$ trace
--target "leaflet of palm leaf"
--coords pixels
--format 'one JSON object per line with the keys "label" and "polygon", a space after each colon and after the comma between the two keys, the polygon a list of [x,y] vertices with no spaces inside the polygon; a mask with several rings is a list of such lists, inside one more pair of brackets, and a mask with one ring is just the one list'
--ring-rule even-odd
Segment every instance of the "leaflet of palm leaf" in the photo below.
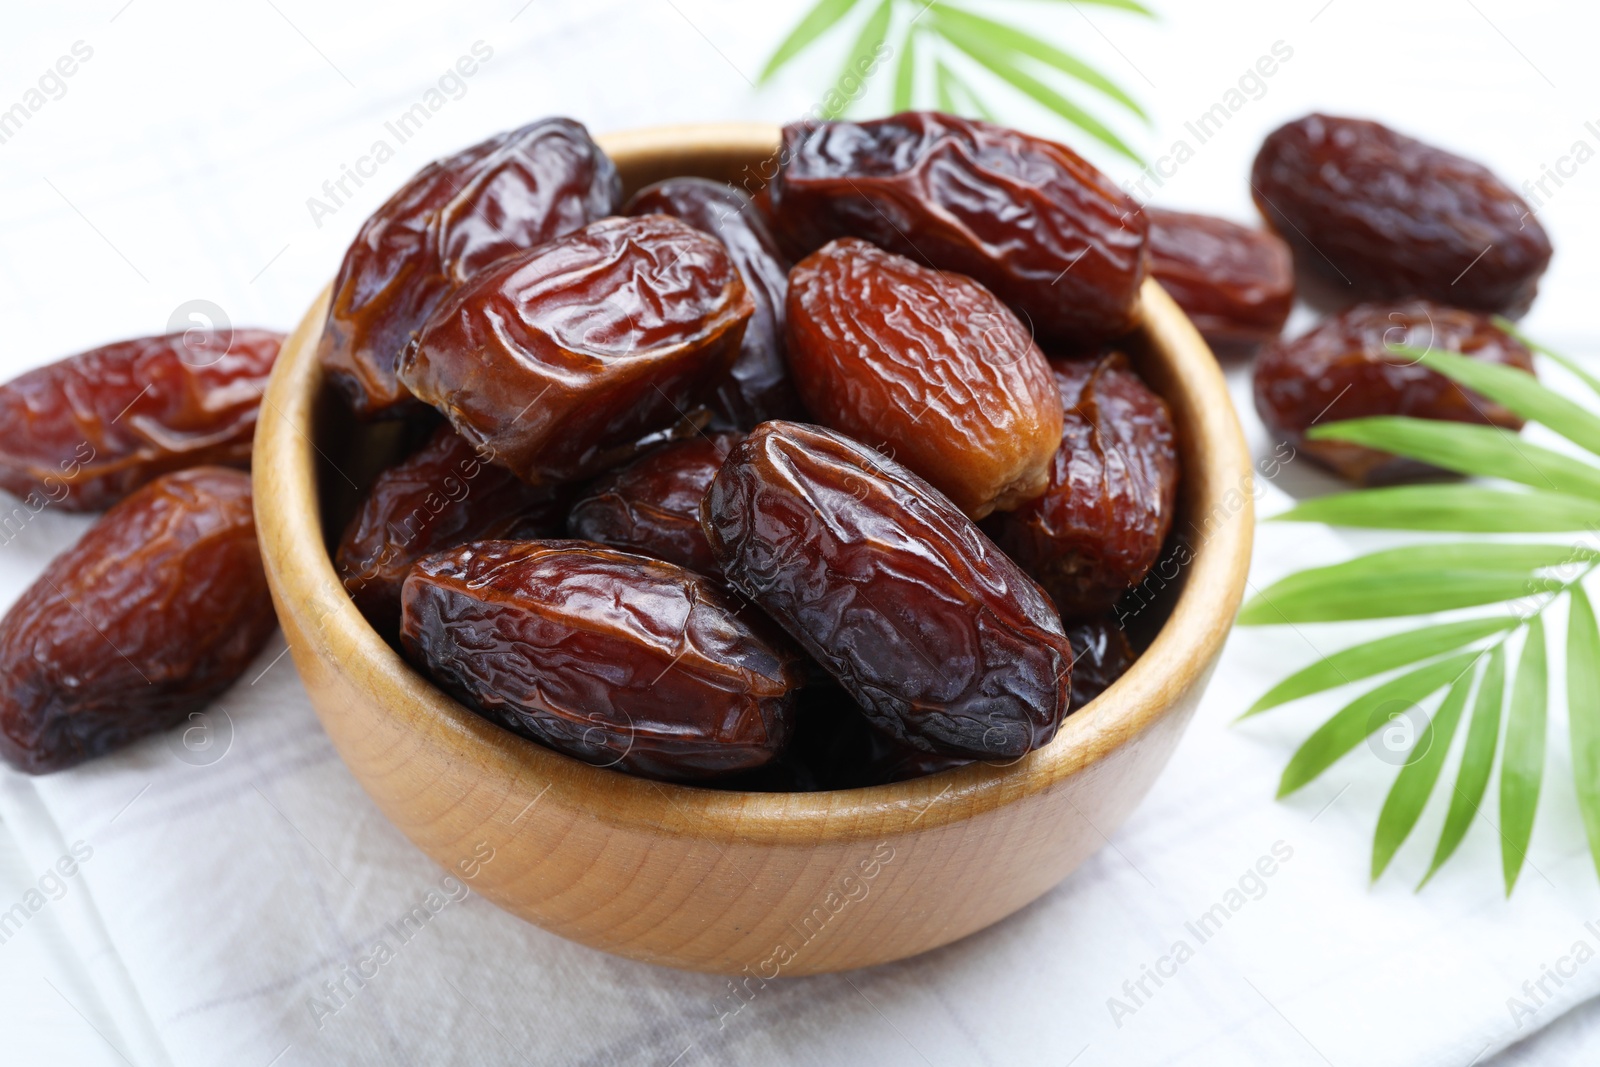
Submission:
{"label": "leaflet of palm leaf", "polygon": [[[1481,535],[1582,533],[1569,544],[1481,538],[1403,547],[1293,574],[1256,595],[1241,611],[1240,625],[1302,624],[1407,617],[1494,605],[1492,614],[1427,625],[1342,650],[1292,675],[1260,698],[1244,717],[1364,679],[1401,672],[1347,704],[1302,743],[1281,776],[1279,797],[1304,787],[1377,732],[1394,728],[1393,708],[1413,708],[1443,691],[1443,698],[1410,747],[1379,815],[1370,871],[1376,881],[1414,828],[1445,767],[1455,737],[1466,725],[1456,777],[1425,884],[1458,848],[1484,799],[1497,755],[1500,763],[1498,818],[1505,889],[1510,894],[1524,865],[1543,780],[1550,683],[1547,643],[1551,607],[1566,604],[1566,692],[1575,787],[1592,854],[1600,870],[1600,630],[1584,582],[1600,565],[1600,466],[1538,445],[1500,428],[1399,417],[1374,417],[1315,428],[1311,437],[1361,444],[1425,461],[1439,468],[1500,483],[1427,484],[1346,492],[1300,504],[1272,521]],[[1527,374],[1448,353],[1397,346],[1393,349],[1556,433],[1591,454],[1600,455],[1600,417]],[[1600,382],[1571,359],[1517,335],[1534,350],[1565,367],[1600,397]]]}
{"label": "leaflet of palm leaf", "polygon": [[[891,36],[895,39],[892,99],[894,112],[917,106],[934,106],[949,113],[994,120],[991,106],[959,71],[958,55],[1124,156],[1142,164],[1142,159],[1109,127],[1051,83],[1063,77],[1089,87],[1147,123],[1149,118],[1137,102],[1104,74],[1078,58],[1020,28],[984,16],[971,8],[932,0],[819,0],[800,20],[771,56],[759,79],[765,82],[858,8],[869,9],[843,61],[839,84],[846,84]],[[1133,0],[1038,0],[1113,8],[1151,18],[1154,13]],[[823,118],[836,118],[853,103],[848,93],[823,110]]]}

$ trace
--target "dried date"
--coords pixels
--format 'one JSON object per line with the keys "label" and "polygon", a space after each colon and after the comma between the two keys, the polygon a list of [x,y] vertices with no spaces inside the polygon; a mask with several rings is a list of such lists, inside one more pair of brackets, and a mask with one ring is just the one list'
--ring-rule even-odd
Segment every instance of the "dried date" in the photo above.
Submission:
{"label": "dried date", "polygon": [[102,510],[161,474],[195,465],[248,465],[260,399],[284,336],[265,330],[239,329],[180,333],[114,343],[29,371],[0,387],[0,424],[7,428],[0,445],[0,487],[39,507],[53,504],[69,511]]}
{"label": "dried date", "polygon": [[918,750],[968,758],[1016,757],[1044,744],[1053,736],[1069,704],[1071,648],[1043,592],[944,497],[910,471],[868,447],[826,429],[768,421],[732,450],[703,502],[702,520],[728,581],[780,623],[856,699],[877,729]]}
{"label": "dried date", "polygon": [[1519,313],[1530,305],[1552,253],[1550,241],[1527,203],[1483,166],[1368,121],[1314,114],[1279,128],[1267,137],[1254,161],[1251,177],[1256,203],[1269,222],[1294,248],[1298,263],[1353,300],[1400,300],[1419,296],[1474,310]]}
{"label": "dried date", "polygon": [[1208,341],[1214,344],[1253,344],[1277,338],[1293,307],[1295,291],[1292,255],[1287,245],[1277,236],[1209,215],[1145,208],[1149,221],[1150,274],[1158,280]]}
{"label": "dried date", "polygon": [[33,774],[65,769],[178,723],[210,702],[237,679],[275,628],[275,618],[256,541],[248,474],[225,468],[199,467],[159,477],[114,506],[73,546],[57,558],[0,621],[0,755],[13,767]]}
{"label": "dried date", "polygon": [[494,721],[578,759],[661,779],[694,780],[760,767],[776,758],[792,736],[794,692],[800,682],[794,653],[781,638],[758,631],[710,581],[674,565],[577,541],[513,542],[483,540],[427,557],[415,565],[404,586],[403,648],[444,687]]}
{"label": "dried date", "polygon": [[1093,359],[1051,361],[1065,411],[1064,431],[1045,495],[1014,511],[992,517],[985,527],[1000,547],[1041,583],[1065,618],[1078,619],[1107,612],[1119,597],[1142,580],[1159,555],[1172,521],[1178,474],[1174,429],[1167,406],[1127,366],[1120,354]]}
{"label": "dried date", "polygon": [[531,486],[477,452],[448,426],[440,426],[420,449],[378,475],[346,528],[335,555],[335,567],[347,591],[368,621],[389,640],[398,636],[402,585],[414,562],[425,556],[475,540],[500,539],[528,540],[551,536],[562,527],[562,495],[547,487]]}
{"label": "dried date", "polygon": [[1066,631],[1074,652],[1072,698],[1072,710],[1076,711],[1100,695],[1125,673],[1137,657],[1124,631],[1110,617],[1101,617],[1069,625]]}
{"label": "dried date", "polygon": [[1041,338],[1074,343],[1095,343],[1126,332],[1136,323],[1138,291],[1146,273],[1147,221],[1137,205],[1100,172],[1065,146],[990,124],[929,112],[909,112],[870,122],[795,123],[784,128],[779,170],[771,186],[770,202],[785,241],[810,251],[837,237],[856,236],[935,268],[969,275],[1022,315]]}
{"label": "dried date", "polygon": [[1354,482],[1376,484],[1436,472],[1429,466],[1360,445],[1328,440],[1308,440],[1304,433],[1314,424],[1373,416],[1394,415],[1492,425],[1519,431],[1524,421],[1503,407],[1418,364],[1414,357],[1391,351],[1390,344],[1448,351],[1534,373],[1532,354],[1522,344],[1495,326],[1486,316],[1423,301],[1393,305],[1369,304],[1350,308],[1295,339],[1275,343],[1262,351],[1253,372],[1256,408],[1269,429],[1318,462]]}
{"label": "dried date", "polygon": [[670,444],[604,476],[587,487],[572,506],[566,526],[570,535],[669,562],[720,580],[722,571],[699,522],[700,503],[725,458],[743,435],[721,433]]}
{"label": "dried date", "polygon": [[364,223],[340,266],[318,352],[331,381],[361,418],[393,417],[415,405],[394,374],[397,356],[432,312],[451,293],[496,259],[567,234],[616,210],[621,198],[620,180],[613,165],[579,122],[551,117],[502,134],[427,166],[412,178]]}
{"label": "dried date", "polygon": [[694,177],[680,177],[658,182],[639,191],[627,202],[625,215],[660,213],[675,217],[719,239],[738,268],[755,307],[745,331],[738,356],[726,379],[717,386],[712,403],[721,424],[745,431],[768,419],[794,417],[800,410],[785,358],[784,319],[789,266],[766,222],[745,193],[725,183]]}
{"label": "dried date", "polygon": [[932,270],[854,237],[833,241],[798,264],[791,273],[788,300],[789,359],[804,402],[817,421],[887,452],[936,487],[972,518],[1012,508],[1044,492],[1061,436],[1061,401],[1047,362],[1024,325],[994,295],[964,276]]}
{"label": "dried date", "polygon": [[640,437],[673,424],[724,376],[736,356],[753,305],[735,265],[717,240],[667,215],[604,219],[574,233],[504,260],[480,274],[441,305],[401,357],[398,377],[416,396],[444,412],[461,436],[531,483],[556,483],[584,477],[614,465]]}

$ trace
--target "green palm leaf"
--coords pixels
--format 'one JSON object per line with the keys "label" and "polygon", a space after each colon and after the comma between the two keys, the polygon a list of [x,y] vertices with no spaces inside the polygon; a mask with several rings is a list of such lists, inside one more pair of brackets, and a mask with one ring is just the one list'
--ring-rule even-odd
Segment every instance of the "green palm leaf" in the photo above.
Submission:
{"label": "green palm leaf", "polygon": [[911,109],[914,94],[916,58],[915,43],[918,30],[915,21],[907,26],[903,36],[899,61],[897,66],[893,102],[893,111],[898,112]]}
{"label": "green palm leaf", "polygon": [[1385,637],[1348,648],[1322,658],[1286,679],[1264,694],[1241,718],[1252,716],[1286,703],[1396,668],[1425,660],[1519,625],[1520,619],[1507,615],[1447,623]]}
{"label": "green palm leaf", "polygon": [[1509,320],[1501,316],[1495,316],[1493,320],[1500,329],[1514,337],[1532,351],[1543,355],[1558,363],[1581,380],[1595,393],[1600,394],[1600,379],[1588,371],[1572,358],[1531,339]]}
{"label": "green palm leaf", "polygon": [[1457,849],[1476,814],[1487,787],[1497,747],[1505,681],[1505,658],[1503,646],[1496,646],[1490,653],[1483,671],[1461,762],[1443,829],[1428,871],[1417,888],[1421,889]]}
{"label": "green palm leaf", "polygon": [[1505,751],[1502,759],[1500,807],[1503,870],[1507,896],[1512,891],[1525,859],[1541,787],[1545,754],[1548,671],[1542,616],[1535,616],[1531,621],[1513,685],[1511,706],[1507,721]]}
{"label": "green palm leaf", "polygon": [[1373,882],[1378,879],[1415,825],[1439,777],[1471,688],[1472,676],[1469,670],[1457,678],[1417,742],[1414,755],[1400,770],[1382,808],[1374,836],[1371,875]]}
{"label": "green palm leaf", "polygon": [[1056,90],[1020,67],[1010,54],[981,38],[947,38],[948,41],[994,74],[1045,107],[1132,161],[1143,165],[1143,159],[1105,125]]}
{"label": "green palm leaf", "polygon": [[1312,428],[1306,435],[1313,440],[1336,440],[1362,445],[1426,462],[1433,466],[1463,474],[1497,478],[1574,495],[1600,499],[1600,468],[1547,448],[1527,443],[1517,434],[1504,428],[1398,416],[1379,416],[1326,424]]}
{"label": "green palm leaf", "polygon": [[1088,4],[1113,8],[1143,15],[1152,18],[1157,17],[1153,11],[1132,0],[1063,0],[1075,4]]}
{"label": "green palm leaf", "polygon": [[941,60],[935,62],[935,84],[937,109],[948,114],[957,114],[960,108],[955,95],[957,90],[954,83],[954,76]]}
{"label": "green palm leaf", "polygon": [[1478,653],[1460,654],[1429,664],[1384,684],[1352,701],[1326,722],[1297,750],[1282,775],[1277,795],[1280,799],[1308,784],[1393,717],[1378,717],[1390,705],[1413,706],[1444,686],[1453,684],[1475,663]]}
{"label": "green palm leaf", "polygon": [[[873,56],[886,39],[892,15],[892,0],[880,0],[879,4],[868,17],[847,55],[834,84],[843,85],[849,79],[858,78],[858,67]],[[841,95],[839,104],[825,107],[822,114],[825,119],[835,119],[847,109],[853,98]]]}
{"label": "green palm leaf", "polygon": [[1556,492],[1533,490],[1500,490],[1471,485],[1414,485],[1352,491],[1312,500],[1267,520],[1278,522],[1319,522],[1340,526],[1419,531],[1489,533],[1545,533],[1578,531],[1600,524],[1600,501]]}
{"label": "green palm leaf", "polygon": [[1500,404],[1522,418],[1538,422],[1591,452],[1600,455],[1600,417],[1540,383],[1533,375],[1507,366],[1479,361],[1451,352],[1415,349],[1408,346],[1389,346],[1392,352],[1407,357]]}
{"label": "green palm leaf", "polygon": [[1029,57],[1098,90],[1148,122],[1148,116],[1135,100],[1099,71],[1068,53],[1015,27],[989,19],[967,10],[935,2],[932,7],[937,25],[945,37],[953,41],[978,39],[986,42],[997,50]]}
{"label": "green palm leaf", "polygon": [[[995,121],[994,115],[960,75],[940,60],[936,64],[936,81],[941,109],[952,114],[971,114],[988,121]],[[961,102],[957,102],[957,97],[961,98]]]}
{"label": "green palm leaf", "polygon": [[1600,633],[1592,605],[1582,586],[1574,584],[1571,593],[1567,638],[1567,691],[1573,775],[1591,853],[1600,871]]}
{"label": "green palm leaf", "polygon": [[858,0],[819,0],[801,19],[780,44],[769,59],[758,78],[758,84],[767,82],[773,75],[835,24],[857,4]]}
{"label": "green palm leaf", "polygon": [[1537,576],[1535,571],[1571,562],[1575,548],[1567,545],[1510,544],[1464,542],[1448,544],[1411,546],[1374,553],[1342,563],[1300,571],[1277,582],[1251,599],[1237,618],[1240,625],[1344,621],[1425,614],[1506,601],[1563,588],[1558,580]]}

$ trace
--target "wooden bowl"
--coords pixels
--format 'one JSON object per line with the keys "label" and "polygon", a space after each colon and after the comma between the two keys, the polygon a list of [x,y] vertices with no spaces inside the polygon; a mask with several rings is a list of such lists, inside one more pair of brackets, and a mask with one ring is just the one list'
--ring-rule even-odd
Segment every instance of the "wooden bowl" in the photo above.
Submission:
{"label": "wooden bowl", "polygon": [[[1139,371],[1170,403],[1179,433],[1183,478],[1176,531],[1185,542],[1159,596],[1133,620],[1150,631],[1150,644],[1133,668],[1098,699],[1068,718],[1051,744],[1008,766],[972,765],[922,779],[866,789],[798,794],[743,793],[662,784],[592,767],[515,736],[463,708],[405,663],[364,621],[337,579],[328,551],[353,507],[354,492],[397,453],[392,431],[359,428],[333,401],[314,353],[328,303],[325,291],[288,341],[272,377],[255,442],[254,481],[260,541],[282,628],[317,713],[344,762],[387,817],[436,862],[452,871],[477,868],[470,887],[510,912],[567,938],[620,955],[680,968],[769,978],[857,968],[912,955],[951,942],[1006,917],[1056,885],[1105,842],[1143,797],[1175,747],[1217,660],[1244,589],[1252,532],[1251,464],[1219,367],[1194,328],[1153,280],[1143,288],[1142,329],[1127,344]],[[630,191],[665,176],[695,174],[758,188],[776,151],[777,129],[763,125],[705,125],[633,131],[600,138]]]}

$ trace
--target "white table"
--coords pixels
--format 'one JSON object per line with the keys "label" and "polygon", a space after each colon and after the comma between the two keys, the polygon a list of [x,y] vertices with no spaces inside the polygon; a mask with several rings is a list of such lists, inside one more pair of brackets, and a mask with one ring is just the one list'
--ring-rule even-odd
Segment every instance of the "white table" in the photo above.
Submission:
{"label": "white table", "polygon": [[[343,1063],[347,1062],[728,1063],[1472,1063],[1600,990],[1599,963],[1517,1029],[1504,1003],[1600,918],[1600,897],[1560,758],[1553,759],[1531,857],[1550,881],[1526,878],[1511,903],[1500,900],[1493,832],[1477,826],[1454,864],[1420,897],[1408,890],[1424,854],[1408,846],[1391,876],[1369,891],[1362,876],[1386,769],[1349,761],[1289,804],[1270,800],[1277,769],[1330,705],[1290,709],[1249,730],[1226,724],[1269,680],[1314,655],[1296,635],[1242,631],[1173,764],[1129,826],[1066,884],[1011,921],[923,959],[859,974],[784,982],[719,1029],[720,982],[610,959],[516,923],[473,895],[452,904],[346,1005],[318,989],[372,930],[440,882],[441,874],[382,822],[333,756],[276,641],[226,704],[238,736],[226,759],[200,769],[178,762],[162,738],[81,770],[39,781],[0,775],[0,910],[19,898],[75,840],[94,854],[22,931],[0,945],[0,1007],[6,1063]],[[9,107],[76,46],[74,71],[0,148],[0,309],[8,329],[0,377],[115,337],[160,332],[185,301],[212,300],[236,323],[290,327],[333,270],[359,221],[426,160],[543,113],[569,113],[596,129],[726,118],[783,119],[808,109],[836,68],[832,50],[756,93],[747,82],[802,4],[691,0],[365,5],[259,0],[227,5],[171,0],[105,1],[12,11],[0,43],[0,108]],[[1104,68],[1148,106],[1152,128],[1123,127],[1155,159],[1278,41],[1294,55],[1160,191],[1159,202],[1251,219],[1247,165],[1265,131],[1310,109],[1374,116],[1485,161],[1514,184],[1537,179],[1599,119],[1593,16],[1553,0],[1163,2],[1153,25],[1095,6],[1016,0],[1005,8]],[[1589,163],[1545,200],[1540,213],[1559,250],[1527,328],[1551,343],[1595,354],[1592,286],[1600,265],[1600,163]],[[1280,840],[1295,856],[1196,960],[1116,1026],[1106,1002]],[[326,213],[307,207],[460,57],[481,41],[493,55],[378,174]],[[48,513],[0,550],[0,604],[9,603],[87,520]],[[1495,1063],[1592,1063],[1600,1011],[1582,1007]],[[1366,543],[1321,530],[1264,530],[1256,583]],[[1295,467],[1269,489],[1263,508],[1331,483]],[[1042,132],[1065,132],[1039,111],[1018,105],[1007,116]],[[1138,178],[1126,162],[1089,150],[1118,180]],[[1268,445],[1251,411],[1242,411],[1256,448]],[[339,1009],[317,1021],[311,998]]]}

